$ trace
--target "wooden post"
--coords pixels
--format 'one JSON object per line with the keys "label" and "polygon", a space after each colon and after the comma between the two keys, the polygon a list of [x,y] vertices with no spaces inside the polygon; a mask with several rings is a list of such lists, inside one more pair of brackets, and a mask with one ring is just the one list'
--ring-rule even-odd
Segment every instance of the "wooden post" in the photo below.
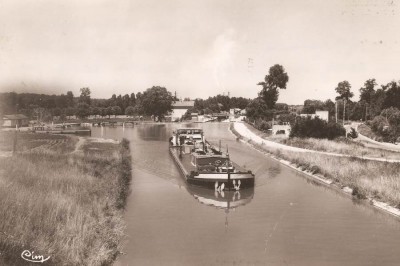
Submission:
{"label": "wooden post", "polygon": [[17,130],[16,128],[15,132],[13,144],[13,155],[15,155],[17,151]]}

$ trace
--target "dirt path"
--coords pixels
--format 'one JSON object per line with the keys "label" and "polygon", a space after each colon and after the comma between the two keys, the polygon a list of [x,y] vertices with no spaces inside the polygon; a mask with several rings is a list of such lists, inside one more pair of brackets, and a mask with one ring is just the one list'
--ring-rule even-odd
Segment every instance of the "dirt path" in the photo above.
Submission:
{"label": "dirt path", "polygon": [[290,146],[278,143],[264,139],[258,136],[247,128],[247,125],[243,123],[235,122],[234,125],[235,130],[241,135],[249,139],[258,144],[263,144],[273,148],[291,151],[296,152],[308,152],[315,153],[332,156],[343,157],[349,157],[362,159],[374,161],[389,162],[393,162],[400,163],[400,160],[393,159],[377,158],[357,156],[348,155],[336,153],[325,152],[306,149],[295,147]]}
{"label": "dirt path", "polygon": [[382,149],[390,151],[400,152],[400,146],[391,143],[381,142],[376,141],[363,135],[359,132],[358,127],[361,124],[356,124],[355,128],[358,133],[358,137],[359,138],[355,139],[360,141],[368,147]]}
{"label": "dirt path", "polygon": [[83,137],[79,137],[79,139],[77,143],[75,145],[75,150],[71,153],[76,153],[81,152],[81,149],[80,149],[85,142],[85,138]]}

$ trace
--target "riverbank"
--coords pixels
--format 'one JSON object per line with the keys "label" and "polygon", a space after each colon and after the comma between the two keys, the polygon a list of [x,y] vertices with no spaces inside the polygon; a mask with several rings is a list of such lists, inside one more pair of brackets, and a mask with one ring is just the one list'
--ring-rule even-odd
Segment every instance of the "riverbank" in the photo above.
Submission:
{"label": "riverbank", "polygon": [[[18,133],[17,152],[14,156],[0,157],[0,234],[0,264],[19,265],[24,262],[21,257],[22,251],[27,250],[51,258],[43,264],[56,265],[110,265],[119,253],[121,240],[123,236],[125,227],[122,217],[128,194],[131,177],[131,164],[129,143],[126,139],[117,143],[113,141],[100,141],[96,139],[59,135],[24,133]],[[10,152],[13,134],[4,132],[0,138],[1,151]]]}
{"label": "riverbank", "polygon": [[362,159],[395,162],[400,162],[400,149],[389,149],[381,145],[371,145],[360,138],[352,140],[348,138],[342,137],[333,140],[309,138],[289,138],[284,135],[273,135],[262,132],[254,128],[254,127],[246,123],[246,127],[248,131],[260,138],[266,143],[273,142],[279,144],[274,146],[284,149],[289,149],[301,152],[307,152],[314,151],[326,155],[339,156],[356,157]]}
{"label": "riverbank", "polygon": [[332,156],[320,153],[300,151],[293,147],[290,149],[283,149],[278,145],[268,145],[271,144],[255,134],[250,136],[247,131],[245,135],[236,128],[238,123],[231,124],[230,130],[241,140],[249,144],[254,148],[258,150],[271,155],[276,159],[283,163],[312,177],[316,180],[328,185],[337,187],[346,193],[350,194],[359,199],[367,199],[376,207],[387,211],[396,216],[400,217],[400,179],[397,175],[400,170],[400,164],[387,162],[373,161],[352,157],[348,157]]}

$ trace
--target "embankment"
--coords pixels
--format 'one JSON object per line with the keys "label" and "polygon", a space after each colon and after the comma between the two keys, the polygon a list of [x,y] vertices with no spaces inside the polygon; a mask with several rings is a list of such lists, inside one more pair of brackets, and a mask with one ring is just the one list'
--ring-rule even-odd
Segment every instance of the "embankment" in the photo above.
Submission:
{"label": "embankment", "polygon": [[21,258],[22,251],[26,250],[51,258],[43,265],[110,265],[119,253],[121,240],[123,236],[125,227],[122,217],[128,194],[131,177],[131,161],[128,141],[124,140],[119,143],[101,143],[87,138],[76,153],[77,138],[66,136],[53,136],[44,134],[39,137],[20,134],[18,144],[31,148],[22,150],[12,157],[0,158],[0,218],[0,264],[11,265],[21,265],[26,262]]}
{"label": "embankment", "polygon": [[288,166],[304,173],[316,180],[330,186],[341,189],[345,193],[351,194],[358,199],[367,199],[375,206],[400,218],[400,179],[398,175],[400,168],[400,163],[394,163],[382,161],[374,161],[345,156],[332,156],[320,153],[299,151],[293,147],[293,149],[283,149],[278,145],[269,145],[269,142],[261,140],[259,136],[251,132],[246,135],[240,134],[236,128],[237,123],[233,123],[230,127],[231,132],[237,136],[237,138],[250,145],[254,148],[264,153],[268,153],[274,158]]}

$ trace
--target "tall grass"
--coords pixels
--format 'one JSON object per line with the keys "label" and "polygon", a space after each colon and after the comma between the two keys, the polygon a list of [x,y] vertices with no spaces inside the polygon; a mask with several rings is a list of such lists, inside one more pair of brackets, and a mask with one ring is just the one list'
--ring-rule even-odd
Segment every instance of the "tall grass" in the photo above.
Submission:
{"label": "tall grass", "polygon": [[254,147],[262,151],[270,153],[282,159],[289,161],[303,170],[307,170],[333,180],[342,186],[349,186],[356,192],[357,196],[362,198],[367,197],[373,198],[390,203],[395,206],[400,207],[400,163],[391,163],[365,160],[352,157],[341,157],[317,154],[313,153],[303,153],[274,148],[267,145],[260,145],[255,143],[250,140],[245,139],[231,126],[232,132],[239,138],[250,143]]}
{"label": "tall grass", "polygon": [[24,152],[12,157],[0,159],[0,251],[6,263],[18,265],[23,262],[20,256],[21,252],[26,249],[50,257],[50,265],[109,265],[118,253],[120,242],[123,235],[124,225],[122,218],[122,213],[128,193],[131,176],[130,171],[130,166],[129,146],[126,140],[119,145],[115,145],[109,149],[98,149],[94,152],[62,154],[50,150],[37,150],[30,152]]}
{"label": "tall grass", "polygon": [[287,145],[307,149],[326,152],[335,153],[353,156],[366,157],[377,158],[396,159],[400,159],[400,152],[393,151],[376,148],[372,148],[364,146],[364,144],[347,139],[347,138],[342,137],[334,140],[323,139],[305,138],[291,138],[279,139],[275,141]]}

